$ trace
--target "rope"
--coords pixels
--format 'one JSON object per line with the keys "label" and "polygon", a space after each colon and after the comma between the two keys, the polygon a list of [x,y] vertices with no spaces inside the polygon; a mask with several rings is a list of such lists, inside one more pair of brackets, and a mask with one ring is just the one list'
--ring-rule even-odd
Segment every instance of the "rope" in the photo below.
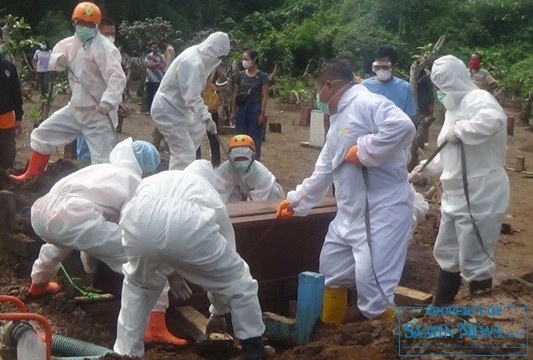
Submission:
{"label": "rope", "polygon": [[361,165],[362,170],[362,174],[365,187],[365,222],[366,238],[369,249],[370,257],[371,270],[381,296],[387,305],[387,306],[392,308],[393,304],[389,301],[384,292],[380,284],[374,265],[373,257],[372,252],[373,254],[371,243],[371,229],[369,209],[368,192],[368,171],[366,166]]}
{"label": "rope", "polygon": [[[466,155],[463,142],[459,142],[461,153],[461,170],[462,174],[463,188],[468,210],[469,215],[474,231],[476,238],[480,245],[483,251],[488,258],[496,264],[501,267],[506,267],[497,261],[489,254],[484,245],[482,237],[476,222],[472,214],[468,184],[467,172]],[[502,269],[502,272],[507,275],[510,279],[516,280],[527,286],[533,287],[533,283],[531,283],[523,279],[516,277]]]}
{"label": "rope", "polygon": [[61,263],[60,267],[68,283],[83,296],[85,296],[90,299],[94,299],[100,295],[100,294],[93,292],[87,291],[82,289],[74,283],[74,282],[70,276],[67,272],[64,266]]}

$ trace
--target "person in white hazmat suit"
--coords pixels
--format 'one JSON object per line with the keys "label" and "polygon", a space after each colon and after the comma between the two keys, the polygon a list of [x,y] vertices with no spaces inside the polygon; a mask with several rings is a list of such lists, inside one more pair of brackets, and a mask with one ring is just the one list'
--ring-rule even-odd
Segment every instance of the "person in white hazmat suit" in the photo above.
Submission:
{"label": "person in white hazmat suit", "polygon": [[151,109],[151,115],[155,126],[163,136],[169,147],[170,152],[169,169],[174,170],[182,170],[196,158],[196,152],[206,131],[216,135],[216,125],[201,95],[205,87],[209,75],[221,62],[220,58],[227,56],[230,50],[230,44],[228,34],[221,32],[215,32],[210,35],[202,43],[190,47],[183,51],[172,63],[167,70],[155,95]]}
{"label": "person in white hazmat suit", "polygon": [[265,351],[261,337],[265,329],[257,295],[258,283],[251,275],[247,263],[237,254],[233,228],[223,202],[215,189],[215,175],[211,164],[205,160],[196,160],[184,170],[169,170],[142,180],[133,199],[125,206],[120,224],[123,229],[123,242],[128,259],[123,268],[125,279],[123,284],[121,309],[118,317],[117,336],[114,351],[121,355],[142,356],[144,352],[142,337],[148,312],[153,306],[167,279],[171,289],[187,287],[185,280],[206,289],[211,302],[207,333],[215,331],[225,331],[224,315],[231,312],[234,333],[241,341],[245,359],[262,359]]}
{"label": "person in white hazmat suit", "polygon": [[[459,290],[462,276],[469,284],[469,289],[472,294],[491,290],[495,267],[491,259],[505,213],[509,203],[510,191],[509,181],[504,168],[506,141],[506,114],[492,95],[474,85],[466,66],[462,61],[450,54],[435,60],[432,70],[431,79],[439,89],[437,96],[446,108],[444,124],[437,138],[437,144],[448,142],[438,155],[428,165],[425,172],[433,176],[440,175],[443,191],[441,202],[441,222],[434,249],[434,255],[440,267],[440,273],[433,305],[444,305],[453,302]],[[470,210],[467,203],[463,180],[463,164],[466,169],[467,189],[470,201]],[[414,179],[420,175],[422,164],[413,169],[410,176]],[[462,148],[464,147],[465,163],[462,158]],[[480,231],[476,235],[475,225]],[[476,222],[472,223],[471,215]]]}
{"label": "person in white hazmat suit", "polygon": [[[394,289],[400,281],[413,224],[413,197],[407,178],[405,149],[413,139],[415,132],[413,124],[409,117],[385,97],[370,92],[363,86],[353,84],[353,74],[347,66],[338,60],[331,60],[322,67],[315,82],[317,93],[317,106],[323,113],[331,115],[331,126],[328,132],[326,142],[317,160],[313,174],[299,185],[278,205],[277,218],[304,216],[323,199],[332,183],[335,185],[335,194],[337,205],[337,215],[330,225],[320,255],[319,270],[325,277],[325,294],[323,321],[338,324],[343,321],[346,311],[347,289],[356,286],[358,311],[366,318],[391,319],[394,315]],[[365,221],[368,214],[371,237],[367,236]],[[325,299],[338,298],[338,303],[328,304]],[[368,200],[368,213],[365,205]]]}
{"label": "person in white hazmat suit", "polygon": [[51,154],[55,147],[70,143],[80,135],[84,135],[89,147],[93,164],[105,163],[109,162],[109,155],[115,144],[114,128],[118,124],[117,112],[126,83],[126,77],[121,66],[121,57],[117,48],[106,38],[100,34],[97,26],[101,20],[100,10],[94,3],[82,2],[75,7],[72,16],[75,28],[75,35],[62,40],[53,48],[49,66],[56,71],[68,69],[68,77],[72,95],[68,105],[55,112],[31,133],[31,144],[32,152],[26,172],[19,176],[11,176],[14,181],[25,181],[44,172]]}
{"label": "person in white hazmat suit", "polygon": [[[277,182],[273,174],[260,162],[255,160],[255,144],[252,138],[247,135],[235,135],[230,139],[228,149],[229,153],[228,156],[233,160],[233,167],[229,160],[220,165],[215,171],[216,177],[216,188],[220,195],[224,203],[233,202],[237,202],[245,200],[253,201],[275,199],[283,199],[285,195],[281,187]],[[242,179],[244,184],[239,181],[238,176]],[[246,186],[246,189],[241,189],[242,186]]]}
{"label": "person in white hazmat suit", "polygon": [[[102,261],[115,272],[122,273],[122,265],[128,261],[122,245],[122,231],[118,224],[120,213],[125,203],[132,198],[143,174],[155,171],[160,162],[159,154],[153,145],[144,141],[133,141],[129,138],[116,145],[110,155],[111,163],[94,165],[81,169],[57,182],[48,194],[38,199],[31,208],[31,218],[33,230],[47,243],[41,247],[38,259],[34,262],[31,274],[31,284],[28,292],[30,296],[36,297],[59,292],[59,285],[52,280],[56,275],[63,260],[74,250],[81,251],[84,268],[88,273],[95,273],[94,258]],[[164,342],[182,346],[186,341],[176,338],[169,333],[165,323],[165,313],[168,306],[168,285],[160,296],[151,314],[149,328],[145,335],[145,342]]]}

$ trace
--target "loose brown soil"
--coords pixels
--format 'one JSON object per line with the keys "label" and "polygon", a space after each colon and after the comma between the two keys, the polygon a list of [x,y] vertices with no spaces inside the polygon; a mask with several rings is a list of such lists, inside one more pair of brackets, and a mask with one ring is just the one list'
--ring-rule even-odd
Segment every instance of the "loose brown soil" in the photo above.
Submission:
{"label": "loose brown soil", "polygon": [[[511,202],[505,222],[511,226],[511,234],[502,235],[496,250],[495,258],[498,262],[494,292],[490,295],[473,299],[468,296],[465,285],[459,294],[457,303],[467,305],[532,305],[533,288],[511,278],[522,277],[530,283],[533,279],[533,243],[531,239],[533,224],[531,217],[533,205],[532,179],[521,174],[509,171],[512,190]],[[51,323],[54,332],[111,348],[115,337],[114,319],[103,319],[90,315],[73,300],[73,291],[67,286],[63,286],[64,292],[37,300],[28,299],[26,295],[32,259],[26,260],[2,251],[0,255],[0,293],[17,296],[24,300],[31,311],[46,316]],[[288,349],[276,344],[279,359],[398,359],[397,323],[377,320],[343,325],[338,328],[321,327],[315,332],[312,343]],[[309,141],[309,127],[298,126],[299,112],[291,105],[282,104],[275,99],[271,99],[268,108],[270,122],[281,123],[282,133],[267,133],[263,149],[263,163],[274,173],[285,190],[292,189],[311,173],[319,150],[301,147],[300,142]],[[426,221],[418,225],[411,242],[401,284],[412,288],[432,292],[436,282],[437,266],[431,253],[439,223],[438,197],[435,197]],[[14,186],[10,184],[5,174],[0,174],[0,189],[14,190],[18,197],[18,211],[17,220],[24,233],[34,236],[29,225],[29,208],[35,199],[45,194],[56,181],[76,169],[77,164],[66,161],[57,161],[62,155],[62,148],[50,158],[57,163],[50,166],[46,176],[22,186]],[[236,349],[210,349],[193,345],[181,349],[161,346],[148,347],[145,359],[230,359],[240,357]],[[507,163],[510,167],[514,166],[516,156],[525,156],[526,168],[533,169],[533,135],[525,125],[516,124],[514,137],[508,137]],[[151,123],[149,116],[136,113],[125,119],[121,139],[128,136],[150,140]],[[17,167],[22,169],[29,154],[29,136],[32,126],[30,119],[23,119],[24,133],[17,141]],[[434,142],[441,125],[435,123],[430,130],[430,144],[424,151],[427,157],[435,147]],[[38,102],[25,102],[25,111],[38,107]],[[207,142],[203,141],[204,157],[209,158]],[[132,359],[127,357],[106,356],[101,359]],[[423,193],[429,189],[429,184],[419,189]],[[129,104],[130,108],[138,110],[138,104]],[[65,103],[66,98],[60,98],[58,103]],[[505,320],[511,323],[518,320],[511,318]]]}

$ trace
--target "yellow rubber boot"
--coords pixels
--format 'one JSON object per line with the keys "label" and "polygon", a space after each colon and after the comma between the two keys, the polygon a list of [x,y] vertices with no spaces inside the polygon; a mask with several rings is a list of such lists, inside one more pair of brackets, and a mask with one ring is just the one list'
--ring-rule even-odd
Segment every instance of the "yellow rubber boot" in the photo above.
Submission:
{"label": "yellow rubber boot", "polygon": [[375,318],[373,319],[378,320],[396,320],[397,313],[397,309],[392,307],[391,308],[387,308],[383,313]]}
{"label": "yellow rubber boot", "polygon": [[187,345],[187,340],[176,337],[170,333],[166,325],[165,312],[151,312],[148,325],[144,335],[144,343],[162,343],[174,345],[179,346]]}
{"label": "yellow rubber boot", "polygon": [[324,292],[322,314],[321,319],[323,323],[338,326],[342,323],[345,318],[347,309],[347,289],[343,288],[329,288],[325,287]]}

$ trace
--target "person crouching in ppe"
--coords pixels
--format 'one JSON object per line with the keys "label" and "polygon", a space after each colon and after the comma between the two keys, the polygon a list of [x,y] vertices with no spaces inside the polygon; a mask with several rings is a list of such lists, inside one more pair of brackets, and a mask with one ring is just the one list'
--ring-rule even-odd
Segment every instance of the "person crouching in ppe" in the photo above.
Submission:
{"label": "person crouching in ppe", "polygon": [[[281,187],[277,182],[273,174],[260,162],[255,160],[255,144],[252,138],[247,135],[235,135],[229,140],[228,155],[232,160],[233,164],[228,160],[216,169],[216,187],[224,203],[251,200],[283,199],[285,195]],[[241,189],[244,185],[247,189]],[[238,180],[239,176],[243,181]]]}
{"label": "person crouching in ppe", "polygon": [[[447,141],[445,146],[424,171],[433,176],[440,175],[443,191],[441,202],[441,220],[438,234],[434,248],[434,255],[440,267],[440,271],[434,304],[441,305],[452,303],[459,290],[462,276],[468,283],[471,295],[491,290],[495,267],[494,263],[491,259],[505,213],[509,203],[510,191],[509,181],[504,167],[506,143],[506,115],[494,97],[486,91],[478,89],[471,80],[467,67],[462,61],[450,54],[437,59],[434,63],[431,76],[432,81],[439,89],[437,96],[446,108],[444,124],[437,138],[438,146]],[[411,177],[415,178],[421,174],[422,163],[412,170]]]}
{"label": "person crouching in ppe", "polygon": [[228,55],[230,48],[229,36],[221,31],[210,34],[202,43],[190,47],[183,51],[172,63],[167,70],[155,95],[151,109],[151,115],[155,126],[163,136],[169,147],[170,152],[169,169],[174,170],[182,170],[195,160],[197,150],[206,131],[212,134],[217,134],[216,125],[201,95],[204,89],[209,75],[221,62],[220,58]]}
{"label": "person crouching in ppe", "polygon": [[[394,289],[398,285],[404,265],[409,240],[412,234],[413,206],[413,197],[407,177],[405,148],[411,143],[415,133],[413,124],[409,117],[389,100],[380,95],[371,93],[362,85],[354,85],[352,71],[338,60],[331,60],[322,67],[316,79],[317,104],[323,113],[331,115],[331,126],[328,132],[326,142],[317,160],[313,174],[299,185],[278,206],[277,217],[281,219],[294,216],[306,216],[312,208],[322,200],[333,182],[336,190],[337,215],[330,225],[320,255],[319,270],[325,277],[325,287],[323,322],[339,324],[343,320],[346,312],[347,289],[356,286],[358,311],[366,318],[393,318]],[[339,298],[338,303],[327,303],[330,298]]]}
{"label": "person crouching in ppe", "polygon": [[212,167],[207,160],[196,160],[184,170],[172,170],[159,173],[143,180],[134,197],[124,208],[120,223],[123,230],[123,242],[128,259],[123,268],[125,279],[123,283],[121,308],[118,319],[117,336],[114,351],[121,355],[142,356],[144,349],[141,339],[146,326],[147,314],[154,304],[166,281],[170,284],[171,291],[181,292],[183,288],[188,288],[185,279],[205,289],[211,302],[207,333],[225,331],[224,315],[231,311],[234,333],[241,341],[245,359],[262,359],[265,351],[261,337],[265,329],[257,295],[258,283],[251,275],[247,264],[236,251],[234,231],[223,202],[214,187],[215,175]]}
{"label": "person crouching in ppe", "polygon": [[[153,145],[144,141],[133,141],[129,138],[117,144],[110,155],[111,163],[88,166],[62,179],[54,185],[48,194],[38,199],[31,208],[31,218],[33,230],[47,243],[41,247],[38,259],[34,262],[31,274],[32,282],[28,291],[30,296],[36,297],[59,292],[58,283],[51,281],[56,275],[63,260],[74,250],[80,251],[84,269],[89,273],[95,274],[96,270],[94,259],[102,261],[115,272],[122,273],[122,265],[128,261],[122,243],[122,231],[117,222],[124,204],[133,197],[143,175],[155,171],[160,162],[159,154]],[[145,335],[145,342],[165,342],[178,345],[186,344],[184,340],[175,338],[168,332],[164,320],[165,313],[168,306],[168,286],[163,293],[159,292],[160,297],[150,317],[151,326]]]}
{"label": "person crouching in ppe", "polygon": [[84,2],[77,4],[71,16],[75,27],[75,35],[62,40],[53,48],[50,63],[51,70],[59,71],[67,69],[69,82],[72,93],[71,99],[67,105],[53,114],[31,133],[31,144],[32,151],[27,169],[23,175],[11,177],[16,181],[24,181],[41,174],[45,171],[49,158],[55,147],[70,143],[81,134],[85,136],[90,151],[92,164],[109,163],[109,155],[115,144],[114,128],[117,124],[117,111],[126,83],[126,77],[121,66],[121,57],[117,48],[100,34],[97,27],[101,20],[100,9],[93,3]]}

